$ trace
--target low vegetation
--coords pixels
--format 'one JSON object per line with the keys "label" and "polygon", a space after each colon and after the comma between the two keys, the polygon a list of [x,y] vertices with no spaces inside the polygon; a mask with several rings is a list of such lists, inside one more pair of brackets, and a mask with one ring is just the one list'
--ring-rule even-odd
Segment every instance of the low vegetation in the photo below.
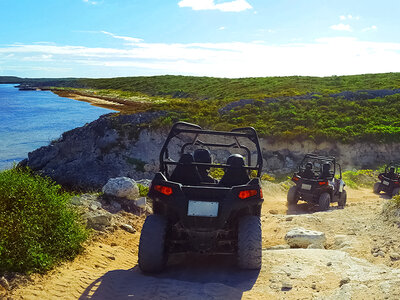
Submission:
{"label": "low vegetation", "polygon": [[138,183],[137,186],[138,184],[139,191],[139,195],[142,197],[146,197],[149,191],[149,187]]}
{"label": "low vegetation", "polygon": [[377,180],[377,178],[379,174],[379,171],[369,170],[371,169],[367,169],[365,170],[347,171],[343,172],[343,179],[347,186],[351,188],[356,189],[359,187],[371,188],[371,190],[373,185]]}
{"label": "low vegetation", "polygon": [[50,180],[39,176],[26,169],[18,169],[14,168],[0,172],[0,274],[6,272],[44,272],[59,262],[63,260],[72,258],[81,251],[83,242],[87,239],[88,233],[79,220],[79,216],[70,208],[69,201],[72,195],[66,192],[62,191],[61,187]]}
{"label": "low vegetation", "polygon": [[153,122],[153,126],[170,126],[174,121],[181,120],[196,123],[207,128],[225,130],[241,126],[252,126],[256,128],[260,136],[281,140],[311,139],[317,141],[338,141],[346,143],[365,141],[381,143],[400,142],[400,122],[398,118],[400,111],[400,73],[386,73],[345,76],[317,77],[296,76],[284,77],[244,78],[235,79],[206,77],[176,76],[128,77],[100,79],[21,79],[21,83],[39,86],[49,86],[71,89],[84,94],[102,97],[106,99],[126,100],[127,105],[124,112],[131,113],[137,111],[167,111],[166,115]]}

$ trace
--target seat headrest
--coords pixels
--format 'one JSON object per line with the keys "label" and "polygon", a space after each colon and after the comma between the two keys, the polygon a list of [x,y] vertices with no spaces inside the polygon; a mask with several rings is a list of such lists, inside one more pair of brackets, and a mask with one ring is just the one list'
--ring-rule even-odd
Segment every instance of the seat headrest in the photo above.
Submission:
{"label": "seat headrest", "polygon": [[324,163],[322,167],[323,167],[323,170],[330,170],[330,164],[328,163]]}
{"label": "seat headrest", "polygon": [[193,161],[193,156],[189,153],[184,153],[183,155],[182,153],[180,160],[179,158],[179,163],[187,164],[191,164],[194,160]]}
{"label": "seat headrest", "polygon": [[233,154],[229,156],[227,160],[227,165],[229,165],[233,167],[240,167],[245,165],[244,159],[242,155],[238,154]]}
{"label": "seat headrest", "polygon": [[211,163],[211,157],[210,152],[206,149],[196,149],[194,152],[194,160],[195,162],[204,163]]}

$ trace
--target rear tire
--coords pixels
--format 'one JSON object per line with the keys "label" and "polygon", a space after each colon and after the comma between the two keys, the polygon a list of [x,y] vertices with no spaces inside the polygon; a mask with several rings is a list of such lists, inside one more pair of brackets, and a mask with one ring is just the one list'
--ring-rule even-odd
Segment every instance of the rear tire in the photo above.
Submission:
{"label": "rear tire", "polygon": [[291,186],[289,190],[287,196],[287,201],[288,207],[294,206],[297,205],[298,201],[296,193],[297,191],[297,187],[295,186]]}
{"label": "rear tire", "polygon": [[260,269],[262,264],[262,237],[261,224],[260,217],[256,216],[246,216],[239,219],[238,230],[238,266],[243,269]]}
{"label": "rear tire", "polygon": [[146,219],[143,226],[141,233],[139,245],[138,258],[139,268],[144,272],[152,273],[156,272],[160,272],[165,266],[167,260],[167,256],[165,246],[166,235],[167,229],[167,220],[164,216],[158,215],[149,215]]}
{"label": "rear tire", "polygon": [[380,192],[380,183],[378,182],[376,182],[373,187],[373,191],[374,193],[379,194]]}
{"label": "rear tire", "polygon": [[319,211],[327,211],[329,209],[331,200],[331,197],[329,193],[322,193],[320,196],[318,204],[319,204]]}
{"label": "rear tire", "polygon": [[400,188],[394,188],[392,193],[392,197],[399,194],[400,192]]}
{"label": "rear tire", "polygon": [[347,194],[346,190],[343,190],[340,195],[339,199],[338,200],[338,206],[341,207],[345,207],[347,200]]}

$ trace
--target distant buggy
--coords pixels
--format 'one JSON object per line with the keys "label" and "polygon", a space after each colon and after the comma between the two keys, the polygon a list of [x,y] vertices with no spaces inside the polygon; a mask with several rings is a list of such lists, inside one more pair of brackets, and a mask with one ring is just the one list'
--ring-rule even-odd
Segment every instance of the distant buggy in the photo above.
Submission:
{"label": "distant buggy", "polygon": [[382,191],[393,197],[394,196],[400,193],[400,184],[399,177],[400,165],[399,163],[391,162],[385,166],[385,172],[378,175],[379,182],[374,183],[373,191],[378,194]]}
{"label": "distant buggy", "polygon": [[[147,216],[142,229],[139,246],[138,261],[140,269],[144,272],[160,272],[164,267],[170,254],[179,253],[236,254],[238,266],[245,269],[260,269],[262,249],[260,213],[263,197],[260,182],[262,163],[261,151],[256,131],[252,128],[238,128],[229,132],[206,130],[194,124],[179,122],[173,125],[161,150],[159,159],[160,169],[152,181],[148,195],[152,202],[154,214]],[[212,178],[207,171],[212,168],[226,171],[219,182]],[[225,157],[220,163],[213,163],[212,157]],[[256,177],[251,179],[249,175],[252,170]]]}
{"label": "distant buggy", "polygon": [[294,206],[301,200],[313,205],[318,205],[320,211],[325,211],[329,209],[330,203],[337,202],[339,207],[343,207],[346,205],[347,195],[344,182],[342,178],[341,166],[336,161],[334,157],[319,156],[312,154],[306,154],[298,167],[298,171],[294,173],[292,180],[296,185],[290,188],[288,192],[287,199],[288,207],[290,208]]}

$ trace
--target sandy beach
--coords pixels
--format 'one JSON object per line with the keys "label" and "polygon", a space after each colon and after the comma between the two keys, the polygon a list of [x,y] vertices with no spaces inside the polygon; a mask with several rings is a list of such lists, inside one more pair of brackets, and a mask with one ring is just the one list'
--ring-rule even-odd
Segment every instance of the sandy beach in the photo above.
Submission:
{"label": "sandy beach", "polygon": [[96,97],[83,95],[76,92],[61,90],[51,90],[51,91],[59,96],[76,100],[81,101],[87,102],[94,106],[100,107],[113,110],[120,112],[125,110],[126,109],[128,105],[126,104],[121,103],[120,104],[121,100],[117,100],[113,101],[114,100],[108,99],[106,100],[100,97]]}

